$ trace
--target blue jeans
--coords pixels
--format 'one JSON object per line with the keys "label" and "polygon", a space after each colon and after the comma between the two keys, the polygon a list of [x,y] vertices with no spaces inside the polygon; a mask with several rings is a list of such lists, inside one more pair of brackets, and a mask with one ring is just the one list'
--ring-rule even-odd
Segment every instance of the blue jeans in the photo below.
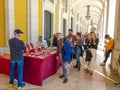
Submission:
{"label": "blue jeans", "polygon": [[111,50],[107,50],[109,51],[105,52],[105,59],[103,63],[106,63],[108,58],[109,57],[111,52],[113,51]]}
{"label": "blue jeans", "polygon": [[10,77],[10,81],[9,82],[10,84],[14,84],[14,75],[17,67],[18,69],[18,87],[22,87],[23,73],[24,59],[23,58],[21,59],[15,60],[11,60],[11,64]]}
{"label": "blue jeans", "polygon": [[80,58],[81,52],[80,46],[79,48],[78,46],[75,48],[75,52],[76,64],[79,69],[81,66]]}

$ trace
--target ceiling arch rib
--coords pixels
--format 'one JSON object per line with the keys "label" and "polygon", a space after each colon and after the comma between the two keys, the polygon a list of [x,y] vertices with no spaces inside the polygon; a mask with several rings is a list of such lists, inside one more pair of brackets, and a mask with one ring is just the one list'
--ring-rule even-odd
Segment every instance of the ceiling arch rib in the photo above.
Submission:
{"label": "ceiling arch rib", "polygon": [[[99,12],[100,11],[94,8],[89,10],[91,11],[89,12],[95,12],[99,15],[101,15],[101,13]],[[78,13],[83,12],[81,13],[86,13],[87,12],[86,8],[83,8],[78,11],[76,12]]]}
{"label": "ceiling arch rib", "polygon": [[[96,17],[99,22],[99,17],[94,14],[92,14],[91,17],[91,19],[95,19],[92,17]],[[81,15],[80,17],[85,20],[87,20],[84,15]]]}
{"label": "ceiling arch rib", "polygon": [[73,10],[75,16],[76,15],[79,13],[79,17],[80,17],[84,20],[82,21],[88,22],[85,17],[87,12],[87,5],[90,5],[90,15],[94,21],[94,23],[98,23],[102,14],[103,9],[104,5],[104,2],[106,1],[102,0],[83,0],[85,1],[81,0],[74,0],[74,2],[72,2],[70,9],[71,10]]}
{"label": "ceiling arch rib", "polygon": [[[100,15],[99,15],[95,12],[91,12],[90,14],[91,18],[92,16],[96,16],[99,20],[100,19]],[[80,18],[82,15],[82,17],[86,19],[85,17],[86,15],[86,13],[79,13]]]}
{"label": "ceiling arch rib", "polygon": [[[95,19],[92,17],[96,17],[98,21],[99,19],[99,17],[95,16],[97,15],[92,14],[91,19]],[[85,15],[80,15],[81,18],[85,20],[88,20],[83,16]]]}
{"label": "ceiling arch rib", "polygon": [[[82,23],[83,25],[87,26],[91,24],[91,23],[90,19],[89,21],[84,21],[84,23]],[[98,22],[93,20],[94,22],[92,23],[97,25],[98,23]],[[81,24],[81,23],[77,23],[80,24]]]}
{"label": "ceiling arch rib", "polygon": [[91,12],[90,15],[94,15],[98,17],[99,19],[100,17],[101,16],[97,14],[99,13],[93,12]]}
{"label": "ceiling arch rib", "polygon": [[[98,23],[99,22],[99,18],[96,16],[94,15],[90,18],[93,19],[93,23],[97,22]],[[81,16],[82,20],[85,21],[89,22],[91,20],[85,20],[87,19],[83,16]]]}
{"label": "ceiling arch rib", "polygon": [[90,5],[90,9],[92,7],[98,8],[102,13],[102,8],[98,7],[98,5],[94,4],[88,4],[84,3],[80,6],[78,6],[77,10],[81,9],[82,8],[87,7],[87,5]]}
{"label": "ceiling arch rib", "polygon": [[81,0],[75,0],[73,4],[71,5],[70,10],[74,9],[75,7],[75,9],[80,6],[91,5],[97,5],[101,10],[103,7],[103,2],[102,4],[101,0],[83,0],[85,1]]}
{"label": "ceiling arch rib", "polygon": [[[102,12],[102,11],[99,7],[95,5],[91,5],[90,8],[90,13],[92,10],[96,10],[100,15]],[[77,12],[80,12],[82,8],[83,9],[86,11],[87,11],[87,6],[86,5],[82,7],[79,7],[77,10]]]}
{"label": "ceiling arch rib", "polygon": [[[97,19],[96,18],[97,22],[101,19],[100,18],[97,14],[93,12],[92,14],[91,12],[91,17],[93,20],[95,16]],[[85,13],[83,14],[78,15],[82,18],[80,19],[84,19],[84,21],[88,20],[85,18],[86,14]]]}
{"label": "ceiling arch rib", "polygon": [[[73,9],[71,8],[76,1],[81,1],[79,0],[69,0],[68,5],[69,10]],[[103,6],[105,2],[105,0],[96,0],[96,1],[100,2],[100,4],[101,2]],[[86,2],[94,2],[95,0],[89,0],[84,0]],[[80,0],[82,1],[83,1],[83,0]]]}
{"label": "ceiling arch rib", "polygon": [[[91,16],[91,19],[97,18],[96,19],[98,22],[100,18],[93,13]],[[90,21],[85,18],[85,14],[81,14],[80,17],[81,19],[85,21]]]}
{"label": "ceiling arch rib", "polygon": [[[102,15],[100,14],[96,11],[90,11],[90,15],[92,13],[94,13],[99,17]],[[79,10],[79,14],[81,14],[85,13],[86,14],[85,10],[84,9],[80,11]]]}
{"label": "ceiling arch rib", "polygon": [[[87,26],[91,24],[91,21],[85,21],[85,22]],[[96,22],[93,20],[94,21],[93,24],[97,25],[99,23],[97,22]]]}

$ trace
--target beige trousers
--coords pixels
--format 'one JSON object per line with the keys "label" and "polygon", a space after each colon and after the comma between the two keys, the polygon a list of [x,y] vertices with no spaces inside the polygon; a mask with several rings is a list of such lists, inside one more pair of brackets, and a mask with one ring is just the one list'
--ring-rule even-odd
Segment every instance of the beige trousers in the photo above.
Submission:
{"label": "beige trousers", "polygon": [[97,53],[96,55],[97,51],[96,49],[88,49],[90,50],[92,54],[92,58],[88,67],[89,70],[93,72],[94,70],[94,68],[96,60],[96,57]]}

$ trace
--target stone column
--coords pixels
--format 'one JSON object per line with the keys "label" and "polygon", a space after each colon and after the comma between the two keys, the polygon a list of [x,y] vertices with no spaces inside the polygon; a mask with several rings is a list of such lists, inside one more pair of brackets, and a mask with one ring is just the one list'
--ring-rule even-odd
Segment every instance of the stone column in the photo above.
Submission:
{"label": "stone column", "polygon": [[14,0],[5,0],[5,19],[6,27],[5,25],[6,29],[6,47],[0,48],[0,54],[4,54],[4,53],[9,51],[9,49],[8,40],[14,36],[14,31],[15,27],[14,20],[15,22],[14,17]]}
{"label": "stone column", "polygon": [[118,0],[109,0],[109,13],[108,18],[109,16],[108,21],[108,27],[107,34],[108,34],[113,38],[114,37],[114,33],[115,23],[116,11],[115,13],[116,7],[116,1]]}
{"label": "stone column", "polygon": [[61,24],[62,20],[62,14],[63,4],[61,0],[59,0],[59,6],[58,11],[59,9],[58,14],[58,32],[62,32],[61,28],[62,30],[62,22]]}
{"label": "stone column", "polygon": [[102,13],[99,24],[99,28],[100,38],[99,36],[100,40],[103,40],[104,36],[103,37],[104,25],[104,14]]}
{"label": "stone column", "polygon": [[33,43],[34,45],[35,46],[36,46],[38,39],[38,0],[28,0],[28,43]]}
{"label": "stone column", "polygon": [[57,33],[59,29],[58,26],[59,28],[59,19],[58,21],[59,17],[59,4],[58,0],[54,0],[55,11],[54,14],[54,32],[52,33]]}
{"label": "stone column", "polygon": [[5,20],[6,24],[6,37],[7,47],[8,45],[8,40],[14,36],[14,32],[15,26],[14,22],[15,24],[14,20],[15,22],[14,17],[14,0],[5,0],[5,18],[6,22]]}
{"label": "stone column", "polygon": [[106,26],[105,31],[106,29],[105,33],[107,33],[108,29],[108,23],[109,11],[109,0],[107,0],[105,3],[105,5],[106,9],[105,7],[106,13]]}
{"label": "stone column", "polygon": [[120,61],[120,4],[120,0],[116,0],[116,10],[115,17],[116,15],[115,19],[115,23],[114,36],[115,43],[114,44],[114,50],[113,51],[111,65],[112,63],[112,68],[116,70],[120,73],[120,62],[118,64],[118,61]]}

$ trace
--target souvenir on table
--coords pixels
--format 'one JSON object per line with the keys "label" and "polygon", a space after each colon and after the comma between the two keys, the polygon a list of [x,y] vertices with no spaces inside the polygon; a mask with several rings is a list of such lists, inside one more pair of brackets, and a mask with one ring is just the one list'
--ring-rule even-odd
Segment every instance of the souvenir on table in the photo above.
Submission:
{"label": "souvenir on table", "polygon": [[10,53],[8,52],[5,53],[1,56],[6,59],[10,60]]}
{"label": "souvenir on table", "polygon": [[41,46],[39,47],[38,47],[35,49],[32,50],[34,51],[30,50],[32,51],[28,50],[28,53],[27,51],[25,55],[28,56],[34,57],[37,58],[41,58],[42,59],[47,57],[51,55],[56,53],[56,49],[58,48],[54,47],[51,47],[45,48]]}

